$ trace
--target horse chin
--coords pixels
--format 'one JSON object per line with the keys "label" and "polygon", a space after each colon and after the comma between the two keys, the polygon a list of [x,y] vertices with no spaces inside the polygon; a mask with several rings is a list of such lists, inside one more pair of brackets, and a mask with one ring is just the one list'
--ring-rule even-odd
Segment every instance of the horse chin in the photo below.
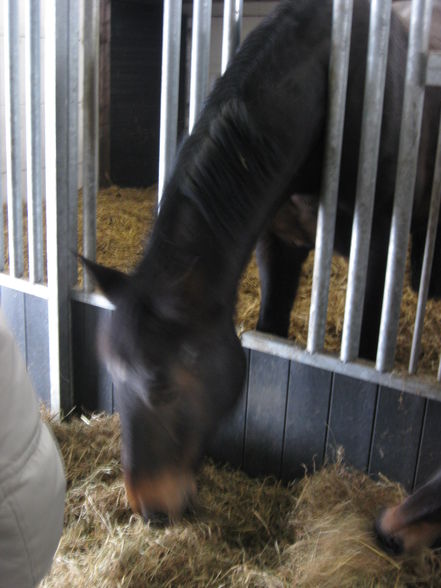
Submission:
{"label": "horse chin", "polygon": [[169,468],[152,475],[138,476],[134,478],[125,473],[125,484],[129,505],[134,513],[142,515],[146,522],[158,523],[173,522],[181,518],[186,509],[190,508],[195,501],[197,492],[195,476],[192,472],[181,470],[177,468]]}

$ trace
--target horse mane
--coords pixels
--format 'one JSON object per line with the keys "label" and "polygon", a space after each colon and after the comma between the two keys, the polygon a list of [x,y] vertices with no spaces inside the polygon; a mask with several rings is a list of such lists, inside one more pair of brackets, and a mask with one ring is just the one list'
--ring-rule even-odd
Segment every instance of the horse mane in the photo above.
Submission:
{"label": "horse mane", "polygon": [[274,142],[270,141],[258,128],[242,100],[238,98],[233,98],[219,106],[216,116],[211,117],[211,108],[206,112],[194,134],[188,138],[181,155],[178,184],[180,193],[191,201],[222,242],[225,238],[235,240],[239,231],[243,229],[251,210],[255,208],[255,200],[273,177],[280,165],[281,157]]}

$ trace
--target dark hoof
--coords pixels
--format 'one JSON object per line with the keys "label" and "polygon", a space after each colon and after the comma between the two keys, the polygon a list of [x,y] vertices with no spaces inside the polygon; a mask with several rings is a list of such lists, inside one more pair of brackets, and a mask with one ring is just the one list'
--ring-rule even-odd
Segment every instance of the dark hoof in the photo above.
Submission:
{"label": "dark hoof", "polygon": [[386,552],[391,555],[397,556],[403,554],[404,550],[403,541],[399,538],[388,534],[383,531],[381,525],[384,510],[379,515],[376,520],[374,529],[376,534],[377,540],[381,548]]}
{"label": "dark hoof", "polygon": [[170,520],[167,514],[159,512],[155,512],[143,511],[143,517],[144,521],[154,527],[158,528],[162,528],[166,527],[170,525]]}

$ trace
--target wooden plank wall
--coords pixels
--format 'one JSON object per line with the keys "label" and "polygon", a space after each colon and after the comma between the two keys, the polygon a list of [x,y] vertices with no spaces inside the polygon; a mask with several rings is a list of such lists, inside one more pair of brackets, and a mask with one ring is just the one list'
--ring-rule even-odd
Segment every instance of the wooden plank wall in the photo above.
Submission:
{"label": "wooden plank wall", "polygon": [[[208,452],[217,460],[240,467],[252,475],[274,475],[287,481],[303,475],[305,468],[310,470],[336,458],[337,448],[343,445],[347,464],[375,476],[381,473],[401,483],[409,490],[427,480],[441,464],[441,437],[438,432],[441,419],[441,402],[405,393],[257,351],[245,349],[248,370],[243,394],[234,411],[220,426]],[[72,301],[73,349],[75,400],[78,410],[113,412],[117,409],[112,381],[98,359],[96,344],[96,331],[100,318],[110,311],[77,301]],[[47,316],[47,301],[2,287],[0,291],[2,307],[24,357],[36,390],[45,403],[49,401],[49,370]]]}
{"label": "wooden plank wall", "polygon": [[24,359],[34,387],[39,397],[45,404],[50,405],[49,349],[48,338],[48,316],[47,301],[38,297],[16,291],[6,287],[0,287],[2,309]]}
{"label": "wooden plank wall", "polygon": [[209,452],[217,459],[238,465],[252,475],[272,474],[287,481],[303,475],[306,468],[310,471],[336,459],[338,447],[344,447],[344,463],[375,477],[382,474],[401,483],[409,490],[424,483],[441,465],[441,437],[438,432],[441,419],[441,403],[395,390],[252,350],[246,350],[248,361],[248,375],[243,397],[233,416],[222,425]]}

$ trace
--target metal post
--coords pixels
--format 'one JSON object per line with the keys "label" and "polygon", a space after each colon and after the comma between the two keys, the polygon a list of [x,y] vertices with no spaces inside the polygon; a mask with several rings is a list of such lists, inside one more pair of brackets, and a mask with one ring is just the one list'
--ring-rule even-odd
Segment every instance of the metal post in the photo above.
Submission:
{"label": "metal post", "polygon": [[335,0],[333,6],[333,17],[331,49],[329,72],[329,100],[328,123],[322,184],[317,223],[316,250],[315,257],[307,348],[311,354],[321,350],[324,344],[330,273],[333,250],[342,143],[349,60],[350,40],[353,6],[353,0]]}
{"label": "metal post", "polygon": [[164,0],[162,62],[161,99],[160,132],[158,195],[158,204],[163,194],[165,184],[175,157],[177,138],[177,126],[179,99],[179,85],[180,63],[182,8],[182,0]]}
{"label": "metal post", "polygon": [[211,0],[194,0],[193,5],[193,13],[192,36],[190,87],[189,122],[189,132],[191,133],[197,118],[202,108],[203,103],[207,93],[210,58],[211,20],[212,4]]}
{"label": "metal post", "polygon": [[384,293],[376,367],[380,371],[389,371],[393,367],[401,301],[415,184],[425,88],[423,82],[424,62],[421,55],[427,54],[429,33],[428,28],[430,21],[427,16],[432,7],[432,0],[413,1],[411,16],[402,121],[398,157],[397,178],[391,228]]}
{"label": "metal post", "polygon": [[[67,63],[69,74],[67,81],[68,87],[68,94],[71,106],[68,113],[68,135],[66,138],[69,157],[68,182],[68,192],[69,196],[67,204],[68,208],[68,235],[70,251],[77,251],[78,245],[78,173],[79,122],[78,120],[79,114],[79,109],[73,106],[79,102],[79,50],[80,40],[79,30],[80,8],[79,3],[74,0],[70,0],[69,7],[69,33],[70,39],[68,61]],[[70,257],[70,283],[74,285],[77,281],[78,265],[72,254]],[[88,0],[82,4],[85,6],[88,2]]]}
{"label": "metal post", "polygon": [[69,410],[73,403],[71,348],[71,312],[70,295],[73,284],[71,266],[74,260],[66,237],[69,233],[69,199],[76,194],[70,190],[76,185],[71,176],[77,176],[76,150],[70,151],[71,110],[78,110],[78,98],[70,94],[70,78],[78,75],[77,71],[70,70],[71,53],[78,50],[78,37],[72,34],[69,25],[71,21],[71,11],[78,10],[78,3],[74,0],[46,0],[45,21],[45,113],[46,197],[47,221],[49,354],[50,363],[51,405],[52,411]]}
{"label": "metal post", "polygon": [[9,264],[11,277],[21,277],[24,271],[23,242],[22,193],[21,170],[20,111],[20,90],[19,77],[20,73],[19,54],[19,3],[15,0],[3,0],[5,31],[5,44],[4,48],[5,60],[5,127],[7,186],[8,217],[9,253]]}
{"label": "metal post", "polygon": [[241,32],[243,8],[243,0],[224,0],[223,26],[222,47],[222,56],[221,73],[223,74],[239,46],[241,38]]}
{"label": "metal post", "polygon": [[438,225],[441,193],[441,125],[440,123],[437,150],[435,161],[435,171],[432,189],[430,208],[427,229],[425,247],[420,280],[418,301],[409,367],[409,374],[415,374],[420,353],[424,317],[428,295],[432,266]]}
{"label": "metal post", "polygon": [[43,281],[44,274],[43,245],[42,177],[41,108],[41,95],[40,86],[41,82],[40,61],[40,0],[28,0],[27,4],[26,27],[25,39],[26,47],[25,53],[26,69],[25,87],[26,91],[26,119],[27,141],[26,149],[27,171],[27,202],[29,258],[29,277],[31,282],[38,283]]}
{"label": "metal post", "polygon": [[341,352],[341,360],[345,362],[355,359],[358,355],[362,321],[370,242],[375,193],[378,158],[380,140],[389,38],[391,11],[391,0],[372,0],[371,9],[367,63],[358,173],[350,256],[349,261],[349,269]]}
{"label": "metal post", "polygon": [[[96,204],[98,188],[98,157],[99,135],[99,0],[90,0],[84,3],[84,90],[83,113],[83,249],[86,258],[96,260]],[[84,290],[88,292],[93,289],[93,281],[86,271],[84,277]]]}

